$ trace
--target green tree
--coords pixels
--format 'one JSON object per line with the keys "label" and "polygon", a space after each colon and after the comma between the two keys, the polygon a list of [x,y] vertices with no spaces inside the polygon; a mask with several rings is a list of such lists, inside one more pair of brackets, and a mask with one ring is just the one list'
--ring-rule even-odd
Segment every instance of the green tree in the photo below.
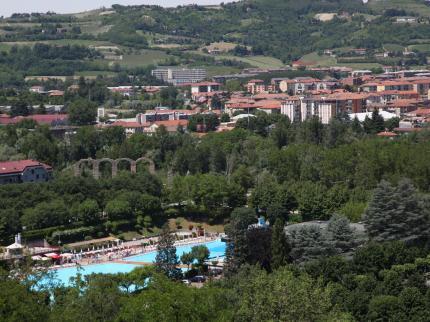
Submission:
{"label": "green tree", "polygon": [[11,106],[10,115],[14,117],[15,116],[27,116],[31,114],[32,114],[32,108],[26,102],[21,100],[16,100],[18,101],[14,101]]}
{"label": "green tree", "polygon": [[82,126],[87,125],[91,125],[95,122],[97,114],[97,104],[93,102],[83,99],[79,99],[70,104],[68,107],[69,122],[74,125]]}
{"label": "green tree", "polygon": [[245,264],[247,259],[248,253],[249,252],[247,235],[248,227],[256,221],[256,215],[254,210],[247,208],[237,208],[231,213],[229,225],[225,228],[226,232],[229,237],[226,248],[226,273],[231,274],[237,272],[241,265]]}
{"label": "green tree", "polygon": [[327,236],[318,225],[312,224],[297,227],[293,227],[287,230],[288,236],[287,234],[288,240],[291,245],[291,250],[290,255],[292,260],[297,263],[301,263],[320,258],[320,257],[332,255],[334,254],[334,250]]}
{"label": "green tree", "polygon": [[83,202],[83,203],[79,204],[77,211],[78,216],[80,220],[84,222],[84,224],[91,224],[95,223],[100,220],[100,209],[96,200],[88,199]]}
{"label": "green tree", "polygon": [[389,183],[383,180],[375,190],[373,197],[365,213],[365,223],[368,234],[374,241],[388,241],[397,240],[415,243],[421,243],[427,240],[430,232],[430,225],[428,209],[424,206],[423,199],[419,197],[414,187],[409,180],[401,180],[396,188]]}
{"label": "green tree", "polygon": [[183,264],[188,266],[188,269],[190,269],[190,265],[194,262],[194,258],[192,253],[190,252],[186,252],[182,254],[180,260]]}
{"label": "green tree", "polygon": [[271,252],[272,258],[271,269],[277,269],[282,266],[286,265],[289,261],[289,254],[291,250],[286,236],[285,229],[285,223],[282,218],[277,218],[273,227],[272,231]]}
{"label": "green tree", "polygon": [[155,266],[158,271],[164,273],[168,277],[172,279],[179,279],[182,275],[180,270],[178,267],[179,263],[177,254],[176,253],[176,248],[174,245],[174,237],[171,233],[167,224],[165,224],[159,237],[157,248],[157,254],[155,260]]}
{"label": "green tree", "polygon": [[42,115],[47,114],[46,108],[44,104],[42,103],[40,103],[40,104],[36,110],[36,114]]}
{"label": "green tree", "polygon": [[405,321],[406,319],[405,315],[403,314],[400,300],[397,297],[389,295],[380,295],[372,298],[369,304],[368,321]]}
{"label": "green tree", "polygon": [[119,199],[115,199],[110,201],[106,204],[105,210],[110,220],[126,219],[131,217],[133,215],[131,206],[130,205],[127,201]]}
{"label": "green tree", "polygon": [[340,253],[344,253],[353,250],[356,245],[357,245],[358,241],[355,230],[351,228],[349,220],[345,217],[340,215],[335,215],[330,218],[327,228],[328,237],[333,245],[335,252]]}
{"label": "green tree", "polygon": [[30,291],[27,287],[20,282],[9,279],[6,279],[2,276],[0,280],[0,312],[1,320],[7,322],[29,321],[30,322],[47,321],[49,314],[49,309],[46,303],[47,294],[43,292]]}

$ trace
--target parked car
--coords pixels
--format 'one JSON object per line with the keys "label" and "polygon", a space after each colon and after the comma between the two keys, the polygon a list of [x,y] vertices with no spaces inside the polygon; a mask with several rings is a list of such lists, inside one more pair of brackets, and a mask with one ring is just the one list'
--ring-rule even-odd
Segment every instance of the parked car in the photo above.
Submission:
{"label": "parked car", "polygon": [[185,285],[190,285],[191,284],[190,280],[186,279],[185,279],[181,281],[183,282],[181,283],[187,284]]}
{"label": "parked car", "polygon": [[193,283],[202,283],[206,281],[206,278],[203,276],[200,275],[193,277],[189,280]]}

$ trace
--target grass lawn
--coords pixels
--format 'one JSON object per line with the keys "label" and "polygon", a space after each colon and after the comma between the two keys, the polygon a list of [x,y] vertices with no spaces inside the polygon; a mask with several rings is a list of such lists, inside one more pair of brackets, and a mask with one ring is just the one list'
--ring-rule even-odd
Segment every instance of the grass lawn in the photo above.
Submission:
{"label": "grass lawn", "polygon": [[177,230],[176,221],[177,219],[178,221],[179,219],[181,228],[178,229],[183,230],[188,230],[190,225],[192,225],[196,228],[199,224],[200,225],[208,232],[224,233],[224,225],[211,225],[207,223],[198,222],[190,221],[185,218],[181,217],[176,218],[178,219],[171,218],[173,219],[169,219],[169,226],[173,231]]}
{"label": "grass lawn", "polygon": [[259,68],[277,68],[286,66],[278,59],[273,57],[263,56],[252,56],[240,57],[226,54],[220,55],[212,55],[206,54],[200,51],[188,51],[191,53],[200,55],[213,57],[216,60],[234,60],[239,61],[250,64],[251,66]]}
{"label": "grass lawn", "polygon": [[159,63],[164,61],[167,59],[175,57],[167,54],[165,52],[156,50],[142,50],[139,54],[135,54],[125,55],[123,60],[118,62],[120,65],[132,68],[136,67],[140,67]]}
{"label": "grass lawn", "polygon": [[420,52],[430,53],[430,43],[426,43],[428,44],[422,44],[410,45],[408,48],[411,50],[416,50]]}
{"label": "grass lawn", "polygon": [[336,63],[336,58],[325,55],[320,56],[315,52],[313,52],[302,57],[301,60],[305,62],[314,62],[316,66],[335,66],[337,62]]}
{"label": "grass lawn", "polygon": [[241,61],[243,62],[259,68],[277,68],[286,66],[282,63],[282,61],[278,59],[273,57],[261,56],[257,56],[239,57],[227,55],[220,55],[219,58],[224,59],[228,59]]}
{"label": "grass lawn", "polygon": [[384,44],[383,47],[385,50],[395,52],[403,52],[404,48],[403,46],[396,44]]}
{"label": "grass lawn", "polygon": [[54,45],[70,45],[93,46],[115,46],[112,43],[104,41],[87,40],[83,39],[60,39],[56,40],[36,41],[32,41],[4,42],[0,44],[0,45],[11,46],[15,45],[24,46],[32,46],[37,43],[42,43]]}
{"label": "grass lawn", "polygon": [[412,0],[372,0],[368,2],[371,9],[382,10],[393,8],[394,9],[402,9],[408,12],[412,12],[420,15],[421,16],[430,17],[430,8],[423,3],[418,3],[418,1]]}
{"label": "grass lawn", "polygon": [[338,64],[338,66],[350,67],[356,70],[364,70],[381,67],[384,65],[377,63],[341,63],[343,64]]}

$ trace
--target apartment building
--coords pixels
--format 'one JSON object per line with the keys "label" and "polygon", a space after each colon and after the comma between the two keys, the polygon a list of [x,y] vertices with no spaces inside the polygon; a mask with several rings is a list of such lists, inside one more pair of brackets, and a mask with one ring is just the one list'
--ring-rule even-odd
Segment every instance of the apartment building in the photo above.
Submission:
{"label": "apartment building", "polygon": [[199,82],[203,80],[207,77],[207,73],[206,69],[196,68],[192,69],[186,68],[161,68],[152,70],[152,75],[156,78],[163,81],[176,86],[180,86],[186,84]]}

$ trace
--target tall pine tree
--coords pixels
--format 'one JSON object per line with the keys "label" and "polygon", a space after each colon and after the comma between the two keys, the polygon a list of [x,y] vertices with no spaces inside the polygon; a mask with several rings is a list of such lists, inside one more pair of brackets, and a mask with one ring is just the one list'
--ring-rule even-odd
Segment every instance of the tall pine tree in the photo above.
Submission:
{"label": "tall pine tree", "polygon": [[414,187],[409,180],[402,180],[397,187],[393,187],[390,183],[383,181],[376,188],[372,199],[365,214],[365,223],[369,237],[376,241],[395,241],[397,240],[414,243],[420,243],[427,240],[430,232],[429,210],[424,205],[424,201],[417,193]]}
{"label": "tall pine tree", "polygon": [[356,232],[350,225],[350,221],[346,217],[339,215],[333,215],[330,220],[327,227],[327,231],[328,237],[334,248],[335,252],[341,254],[352,250],[356,246],[358,245],[358,240]]}
{"label": "tall pine tree", "polygon": [[285,221],[281,218],[276,219],[276,220],[272,230],[272,239],[271,246],[272,258],[271,269],[277,269],[282,266],[286,265],[289,261],[289,255],[291,248],[286,237],[285,230],[284,231]]}
{"label": "tall pine tree", "polygon": [[177,254],[176,253],[176,248],[174,245],[174,236],[170,233],[170,229],[166,223],[163,227],[161,235],[160,235],[157,247],[157,254],[155,260],[155,265],[157,270],[163,273],[170,278],[175,279],[180,279],[182,275],[180,270],[178,267],[179,263]]}

